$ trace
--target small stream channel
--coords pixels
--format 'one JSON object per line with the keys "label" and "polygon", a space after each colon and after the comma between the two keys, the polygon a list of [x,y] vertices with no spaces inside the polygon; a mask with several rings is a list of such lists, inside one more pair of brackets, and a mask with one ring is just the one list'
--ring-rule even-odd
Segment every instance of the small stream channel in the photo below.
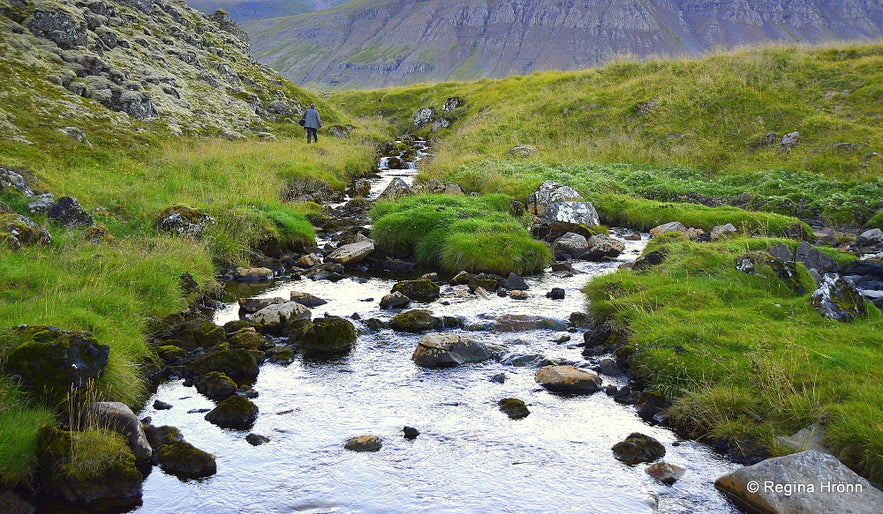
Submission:
{"label": "small stream channel", "polygon": [[[217,474],[202,480],[182,481],[157,469],[144,482],[142,513],[530,513],[553,512],[608,513],[732,513],[737,512],[713,486],[713,479],[736,467],[700,443],[682,441],[668,429],[643,423],[632,406],[620,405],[602,392],[587,396],[564,397],[547,392],[533,381],[539,359],[555,359],[585,367],[593,363],[581,356],[582,331],[568,332],[566,322],[571,312],[584,312],[586,299],[580,290],[592,276],[613,272],[620,263],[635,259],[647,241],[629,241],[621,258],[611,263],[575,262],[578,274],[547,273],[527,278],[529,300],[473,295],[463,286],[442,286],[442,299],[424,306],[436,316],[459,316],[465,321],[460,331],[487,344],[505,348],[505,359],[440,370],[419,368],[410,360],[420,335],[368,329],[361,320],[353,320],[360,334],[355,347],[347,356],[331,361],[310,361],[299,357],[290,365],[264,364],[254,387],[260,415],[250,431],[220,429],[202,418],[215,404],[178,380],[162,384],[139,416],[151,416],[153,424],[178,426],[188,442],[217,456]],[[311,293],[329,302],[313,310],[313,317],[328,314],[387,320],[395,313],[379,309],[378,303],[399,277],[351,277],[337,282],[308,280],[280,281],[264,286],[231,286],[228,306],[215,312],[218,325],[238,318],[237,296],[288,297],[291,290]],[[646,465],[628,466],[614,459],[611,447],[634,431],[653,436],[666,446],[665,461],[687,467],[687,473],[672,486],[661,485],[644,472]],[[561,320],[554,329],[507,332],[487,329],[494,320],[506,314],[531,314]],[[354,453],[343,448],[347,438],[367,434],[381,436],[384,447],[377,453]],[[512,420],[498,409],[497,401],[508,396],[525,400],[531,413],[524,419]],[[374,198],[393,177],[413,178],[415,167],[382,172],[371,193]],[[254,447],[244,439],[250,432],[268,437],[270,442]],[[549,300],[544,294],[555,286],[565,289],[564,300]],[[605,384],[626,385],[626,376],[601,375]],[[403,438],[403,426],[418,428],[420,434],[414,441]],[[174,406],[169,410],[155,410],[152,405],[157,398]],[[503,383],[490,379],[503,374]]]}

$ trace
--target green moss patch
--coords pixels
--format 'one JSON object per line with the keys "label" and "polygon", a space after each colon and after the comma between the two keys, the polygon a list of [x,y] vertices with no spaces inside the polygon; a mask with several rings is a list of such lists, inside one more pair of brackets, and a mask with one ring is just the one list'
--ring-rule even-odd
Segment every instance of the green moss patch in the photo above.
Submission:
{"label": "green moss patch", "polygon": [[379,202],[371,212],[375,221],[372,236],[379,247],[391,252],[413,252],[418,262],[428,266],[440,266],[443,271],[454,273],[460,271],[529,274],[538,272],[551,262],[551,251],[542,243],[533,239],[522,222],[509,213],[510,201],[506,196],[497,194],[478,197],[467,197],[443,195],[423,195],[403,198],[397,202]]}

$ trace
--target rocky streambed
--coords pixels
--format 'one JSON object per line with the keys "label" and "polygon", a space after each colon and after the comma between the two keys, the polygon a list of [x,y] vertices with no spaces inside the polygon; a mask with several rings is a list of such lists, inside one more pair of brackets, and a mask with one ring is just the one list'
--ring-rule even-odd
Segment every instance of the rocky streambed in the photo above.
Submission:
{"label": "rocky streambed", "polygon": [[[595,275],[611,272],[638,256],[648,236],[615,229],[610,237],[625,249],[618,257],[598,263],[579,259],[536,276],[470,284],[461,277],[429,276],[426,281],[438,287],[437,296],[394,309],[382,302],[400,282],[422,274],[403,266],[354,266],[257,283],[230,283],[227,304],[215,311],[214,325],[236,328],[244,310],[297,298],[313,307],[297,310],[299,318],[345,320],[357,331],[354,344],[346,352],[315,356],[293,337],[264,334],[271,356],[237,396],[247,396],[256,409],[240,423],[208,422],[206,416],[218,404],[192,386],[197,379],[176,378],[162,383],[139,417],[149,417],[153,427],[176,426],[188,443],[215,456],[216,469],[208,477],[183,479],[157,469],[144,481],[141,512],[633,512],[736,512],[712,484],[718,476],[737,468],[702,444],[681,440],[666,428],[646,422],[621,394],[629,381],[608,355],[586,352],[583,285]],[[407,159],[384,158],[380,176],[358,186],[369,200],[407,185],[417,169]],[[330,229],[323,237],[326,259],[336,247],[357,243]],[[416,322],[402,323],[403,313],[418,313]],[[652,443],[634,443],[636,433],[651,437]],[[435,185],[456,194],[455,186]],[[302,351],[287,350],[292,340]]]}

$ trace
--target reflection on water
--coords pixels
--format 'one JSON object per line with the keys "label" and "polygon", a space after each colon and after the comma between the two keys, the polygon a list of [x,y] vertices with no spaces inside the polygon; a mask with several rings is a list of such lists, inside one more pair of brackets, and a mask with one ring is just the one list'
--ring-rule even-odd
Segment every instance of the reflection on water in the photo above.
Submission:
{"label": "reflection on water", "polygon": [[[270,437],[271,442],[254,448],[243,439],[249,433],[217,428],[192,411],[212,407],[212,402],[177,381],[161,385],[155,397],[174,405],[170,411],[143,410],[155,423],[179,426],[188,441],[218,456],[218,474],[202,481],[182,482],[156,469],[145,483],[143,512],[518,512],[651,512],[657,500],[660,512],[735,512],[713,487],[712,480],[733,467],[699,444],[684,441],[673,447],[677,437],[666,429],[644,425],[631,407],[619,405],[601,392],[587,397],[559,397],[539,388],[533,379],[536,369],[489,362],[445,370],[424,370],[409,360],[420,336],[383,331],[370,332],[356,320],[361,333],[352,354],[332,362],[296,361],[289,366],[264,365],[254,388],[261,395],[254,400],[262,412],[251,432]],[[442,300],[424,306],[437,315],[458,315],[476,321],[509,313],[537,314],[566,320],[571,312],[585,310],[585,299],[579,290],[592,275],[611,271],[616,264],[581,263],[578,267],[587,273],[566,277],[551,274],[527,279],[532,298],[526,301],[469,295],[460,287],[444,287]],[[307,291],[330,301],[312,313],[389,319],[391,313],[378,310],[379,299],[390,291],[393,281],[374,278],[336,282],[303,280],[277,284],[258,295],[287,297],[291,290]],[[686,467],[688,472],[673,488],[656,483],[644,471],[645,465],[627,466],[613,459],[610,447],[635,430],[658,438],[667,448],[666,460]],[[507,353],[545,356],[581,363],[580,332],[572,333],[573,341],[557,343],[563,333],[545,330],[511,333],[472,331],[467,335],[504,348]],[[384,448],[378,453],[351,453],[342,447],[347,438],[370,433],[382,437]],[[525,400],[532,414],[515,422],[499,411],[496,403],[507,396]],[[235,304],[217,313],[216,322],[223,323],[237,316]],[[544,294],[554,286],[566,289],[565,300],[549,300]],[[422,434],[412,442],[402,437],[403,426],[416,427]],[[488,380],[501,372],[507,377],[503,384]],[[604,377],[606,383],[622,384],[623,377]]]}

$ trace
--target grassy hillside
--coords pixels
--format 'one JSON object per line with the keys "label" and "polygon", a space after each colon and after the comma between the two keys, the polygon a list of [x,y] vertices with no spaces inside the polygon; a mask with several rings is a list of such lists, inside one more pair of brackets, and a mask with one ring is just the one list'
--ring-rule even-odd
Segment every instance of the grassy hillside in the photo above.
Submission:
{"label": "grassy hillside", "polygon": [[[440,107],[447,97],[462,97],[467,105],[449,114],[439,113],[452,121],[451,127],[434,133],[436,157],[425,168],[427,176],[456,180],[473,189],[524,195],[541,180],[543,167],[564,166],[563,176],[570,165],[628,163],[631,183],[598,184],[622,189],[645,183],[636,172],[643,171],[647,180],[661,180],[683,193],[695,192],[695,185],[704,183],[705,195],[721,197],[747,192],[762,196],[758,204],[770,203],[768,210],[794,212],[799,205],[784,203],[777,196],[799,192],[818,204],[816,210],[819,215],[831,204],[843,203],[835,195],[861,184],[873,184],[857,194],[868,198],[881,191],[883,130],[883,43],[815,48],[775,47],[739,51],[697,59],[621,62],[582,72],[551,72],[499,80],[484,80],[472,83],[447,83],[383,90],[336,93],[330,96],[337,106],[355,114],[382,114],[405,130],[414,130],[411,120],[418,107]],[[512,158],[507,152],[516,145],[532,145],[538,152],[526,161]],[[800,131],[800,143],[790,150],[778,144],[784,134]],[[862,223],[881,206],[865,206],[853,222]],[[777,179],[763,185],[756,172],[779,172]],[[775,144],[763,144],[766,134],[776,133]]]}
{"label": "grassy hillside", "polygon": [[[673,423],[693,437],[723,441],[736,453],[764,447],[773,453],[786,452],[774,440],[816,422],[826,430],[825,444],[844,462],[873,481],[883,481],[883,394],[875,379],[881,373],[881,315],[874,307],[867,318],[846,324],[821,318],[809,305],[809,293],[797,295],[767,271],[752,277],[735,269],[734,258],[790,240],[747,237],[751,235],[785,235],[796,216],[839,225],[881,226],[883,219],[883,133],[883,43],[815,48],[775,47],[742,50],[699,59],[619,62],[599,69],[463,83],[446,83],[384,90],[342,92],[329,97],[340,108],[359,115],[380,114],[404,130],[432,136],[435,157],[423,166],[424,178],[437,178],[485,193],[503,192],[522,200],[544,180],[556,180],[571,185],[596,204],[603,223],[646,229],[674,219],[706,229],[729,220],[742,227],[742,233],[728,242],[695,244],[676,237],[659,238],[648,250],[666,250],[668,258],[650,271],[625,271],[594,280],[586,287],[592,314],[628,335],[625,349],[638,379],[674,403],[669,412]],[[417,109],[431,106],[451,122],[450,129],[415,128],[412,120]],[[466,105],[445,114],[440,108],[448,97],[461,97]],[[800,142],[791,149],[780,144],[782,135],[799,130]],[[516,145],[532,145],[537,151],[525,157],[509,154]],[[811,292],[813,284],[802,267],[798,278]],[[841,259],[851,258],[828,248],[824,251]],[[763,141],[769,132],[777,133],[771,144]]]}

